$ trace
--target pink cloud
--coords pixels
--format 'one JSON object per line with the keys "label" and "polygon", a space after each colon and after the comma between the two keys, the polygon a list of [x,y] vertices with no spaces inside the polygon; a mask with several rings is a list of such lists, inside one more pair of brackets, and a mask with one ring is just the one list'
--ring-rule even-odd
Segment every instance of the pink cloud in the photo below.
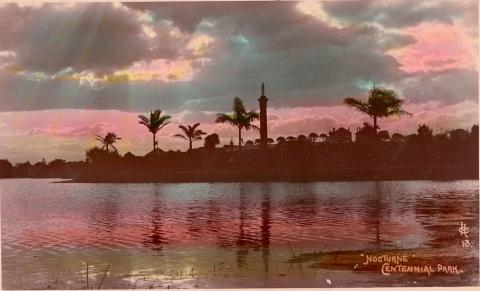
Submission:
{"label": "pink cloud", "polygon": [[476,40],[469,35],[466,28],[462,25],[458,24],[427,23],[423,23],[413,27],[409,27],[402,32],[413,37],[417,40],[414,44],[398,49],[388,51],[400,64],[400,68],[407,73],[444,71],[450,69],[470,69],[475,68],[477,51]]}
{"label": "pink cloud", "polygon": [[73,137],[91,137],[97,135],[102,135],[109,131],[114,131],[117,127],[116,125],[109,123],[104,122],[100,122],[92,125],[86,125],[75,127],[61,127],[51,126],[44,128],[34,128],[27,132],[28,135],[43,135],[50,136]]}

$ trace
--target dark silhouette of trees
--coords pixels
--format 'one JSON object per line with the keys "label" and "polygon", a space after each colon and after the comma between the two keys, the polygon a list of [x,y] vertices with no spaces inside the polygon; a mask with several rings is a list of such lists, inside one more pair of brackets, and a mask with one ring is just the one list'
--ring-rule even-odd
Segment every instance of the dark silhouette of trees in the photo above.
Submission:
{"label": "dark silhouette of trees", "polygon": [[120,160],[120,156],[117,151],[110,152],[100,148],[96,147],[95,147],[86,151],[86,161],[88,162],[101,163],[107,163]]}
{"label": "dark silhouette of trees", "polygon": [[0,178],[10,178],[14,176],[13,167],[11,163],[7,160],[4,159],[0,160]]}
{"label": "dark silhouette of trees", "polygon": [[399,133],[394,133],[393,135],[392,133],[391,140],[393,142],[404,142],[405,140],[405,136]]}
{"label": "dark silhouette of trees", "polygon": [[216,115],[215,123],[225,123],[229,124],[238,128],[239,151],[241,148],[242,140],[241,133],[242,129],[249,130],[250,128],[259,129],[259,128],[251,123],[259,118],[259,114],[254,111],[248,111],[246,110],[242,100],[238,97],[235,97],[233,103],[233,114],[228,114],[220,113]]}
{"label": "dark silhouette of trees", "polygon": [[352,98],[345,98],[344,103],[356,109],[361,112],[366,114],[373,118],[373,127],[375,131],[379,128],[377,122],[377,118],[384,118],[392,116],[412,115],[401,108],[405,100],[400,99],[397,94],[394,90],[375,88],[375,85],[369,92],[369,96],[366,102],[358,99]]}
{"label": "dark silhouette of trees", "polygon": [[199,129],[198,128],[200,125],[200,123],[195,123],[193,126],[189,125],[185,126],[180,124],[179,128],[183,131],[183,134],[176,134],[173,136],[189,141],[189,149],[187,150],[191,151],[192,149],[192,143],[195,141],[202,140],[202,135],[206,135],[206,133]]}
{"label": "dark silhouette of trees", "polygon": [[440,134],[435,134],[433,137],[434,141],[438,142],[442,142],[444,143],[449,141],[448,135],[445,133],[438,133]]}
{"label": "dark silhouette of trees", "polygon": [[356,134],[356,142],[363,143],[373,142],[376,139],[377,135],[376,131],[372,125],[366,122],[364,122],[362,128],[360,128]]}
{"label": "dark silhouette of trees", "polygon": [[254,142],[252,140],[248,140],[245,142],[245,146],[249,146],[254,145]]}
{"label": "dark silhouette of trees", "polygon": [[66,161],[62,159],[55,159],[48,163],[49,166],[55,168],[60,168],[65,167],[66,163]]}
{"label": "dark silhouette of trees", "polygon": [[321,140],[324,141],[327,139],[328,135],[324,133],[323,133],[319,135],[319,138],[323,139]]}
{"label": "dark silhouette of trees", "polygon": [[129,161],[133,161],[138,158],[138,157],[133,154],[134,153],[128,152],[123,156],[123,158],[124,160]]}
{"label": "dark silhouette of trees", "polygon": [[281,136],[278,136],[276,140],[278,144],[282,144],[286,142],[286,141],[285,137]]}
{"label": "dark silhouette of trees", "polygon": [[[348,180],[383,179],[472,179],[478,178],[478,140],[475,142],[475,130],[454,130],[453,139],[445,133],[437,134],[432,139],[422,140],[419,134],[411,134],[404,141],[404,136],[397,133],[392,135],[391,140],[381,141],[378,137],[374,143],[322,143],[312,144],[308,138],[306,143],[292,142],[281,145],[282,138],[277,146],[271,146],[262,150],[252,147],[250,151],[230,152],[231,146],[227,146],[222,150],[212,150],[219,141],[218,135],[214,134],[205,137],[205,148],[190,154],[173,151],[164,152],[160,155],[155,155],[151,152],[144,156],[138,156],[128,153],[122,158],[117,152],[97,147],[86,151],[87,162],[66,162],[62,160],[54,160],[49,163],[40,162],[33,165],[26,163],[13,166],[13,177],[48,178],[70,178],[78,181],[111,182],[204,181],[283,181],[310,180],[314,181],[338,179]],[[420,125],[420,135],[430,136],[431,128]],[[159,163],[163,166],[162,170],[158,170]],[[456,138],[454,134],[459,134],[460,138]],[[2,168],[9,168],[6,163]],[[371,124],[368,128],[373,131]],[[381,130],[377,135],[382,135]]]}
{"label": "dark silhouette of trees", "polygon": [[24,163],[17,163],[15,166],[15,171],[18,177],[30,177],[31,168],[32,166],[30,162],[28,161]]}
{"label": "dark silhouette of trees", "polygon": [[207,135],[204,140],[204,147],[208,149],[213,149],[217,146],[216,145],[220,144],[220,142],[218,134],[214,133],[214,134]]}
{"label": "dark silhouette of trees", "polygon": [[285,139],[289,142],[293,142],[296,141],[296,138],[292,136],[289,136]]}
{"label": "dark silhouette of trees", "polygon": [[158,109],[150,112],[150,118],[145,117],[147,116],[141,115],[137,115],[140,119],[139,123],[142,124],[147,127],[148,131],[152,133],[153,137],[153,151],[151,152],[155,153],[155,150],[157,146],[156,137],[157,132],[170,123],[169,121],[171,117],[172,116],[166,115],[161,116],[162,111]]}
{"label": "dark silhouette of trees", "polygon": [[307,139],[305,135],[300,135],[297,137],[297,141],[299,142],[303,142],[302,143],[307,141]]}
{"label": "dark silhouette of trees", "polygon": [[52,174],[64,176],[67,168],[67,164],[65,160],[61,159],[55,159],[48,163],[48,172]]}
{"label": "dark silhouette of trees", "polygon": [[471,133],[470,134],[472,139],[476,141],[480,140],[479,139],[479,126],[477,125],[473,125],[471,129]]}
{"label": "dark silhouette of trees", "polygon": [[314,144],[316,140],[316,139],[320,136],[316,133],[313,132],[308,135],[308,136],[311,140]]}
{"label": "dark silhouette of trees", "polygon": [[103,137],[99,136],[101,135],[96,135],[96,140],[101,142],[102,144],[102,145],[101,149],[105,149],[108,153],[109,149],[109,146],[113,148],[115,152],[117,149],[113,144],[117,142],[117,140],[120,140],[121,138],[122,137],[118,137],[115,133],[111,132],[109,132]]}
{"label": "dark silhouette of trees", "polygon": [[425,124],[418,126],[417,133],[418,138],[422,141],[428,141],[433,139],[433,130]]}
{"label": "dark silhouette of trees", "polygon": [[382,130],[377,133],[377,137],[381,140],[383,141],[387,141],[390,140],[390,136],[388,131],[386,130]]}
{"label": "dark silhouette of trees", "polygon": [[267,144],[273,144],[274,142],[273,138],[267,138]]}
{"label": "dark silhouette of trees", "polygon": [[457,142],[464,142],[469,139],[470,135],[466,130],[462,129],[454,129],[456,130],[452,130],[449,132],[450,138],[451,140]]}
{"label": "dark silhouette of trees", "polygon": [[370,124],[366,122],[365,121],[363,127],[358,130],[356,134],[356,142],[364,142],[362,143],[368,142],[366,143],[381,141],[385,142],[391,140],[390,135],[388,131],[387,130],[383,130],[378,132],[376,132],[375,128]]}

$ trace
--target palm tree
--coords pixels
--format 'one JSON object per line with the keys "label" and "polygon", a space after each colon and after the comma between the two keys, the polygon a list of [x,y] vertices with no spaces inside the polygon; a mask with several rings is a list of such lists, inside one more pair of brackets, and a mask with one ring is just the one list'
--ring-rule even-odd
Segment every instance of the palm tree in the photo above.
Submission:
{"label": "palm tree", "polygon": [[193,150],[192,149],[192,145],[193,141],[202,140],[202,135],[206,135],[206,133],[199,129],[197,129],[200,125],[200,123],[196,123],[192,126],[188,125],[187,126],[181,125],[178,127],[185,133],[183,134],[176,134],[173,136],[184,139],[189,141],[189,151]]}
{"label": "palm tree", "polygon": [[251,123],[259,118],[259,114],[254,111],[248,111],[246,110],[242,100],[238,97],[235,97],[233,103],[233,114],[226,114],[220,113],[216,115],[215,123],[227,123],[238,128],[239,150],[241,150],[242,139],[241,134],[242,129],[250,130],[250,128],[259,129],[259,128]]}
{"label": "palm tree", "polygon": [[393,90],[377,88],[374,86],[369,92],[369,96],[366,102],[358,99],[352,98],[346,98],[342,101],[346,104],[368,115],[373,118],[373,125],[375,132],[379,128],[377,124],[377,119],[387,117],[393,116],[412,115],[401,108],[405,100],[400,99],[397,93]]}
{"label": "palm tree", "polygon": [[311,142],[315,143],[316,139],[320,136],[316,133],[313,132],[308,135],[308,137],[313,141]]}
{"label": "palm tree", "polygon": [[162,111],[158,109],[150,112],[150,118],[145,117],[147,116],[141,115],[137,115],[140,119],[139,123],[145,125],[150,132],[152,133],[153,137],[153,152],[155,152],[155,149],[157,145],[156,139],[156,133],[165,126],[170,123],[169,120],[172,116],[166,115],[161,116]]}
{"label": "palm tree", "polygon": [[121,139],[121,137],[117,137],[117,135],[116,134],[112,132],[109,132],[103,137],[99,135],[96,135],[96,140],[101,142],[102,144],[102,145],[101,149],[105,149],[108,153],[109,149],[109,145],[110,146],[115,150],[113,151],[117,151],[117,148],[112,144],[116,143],[116,141]]}

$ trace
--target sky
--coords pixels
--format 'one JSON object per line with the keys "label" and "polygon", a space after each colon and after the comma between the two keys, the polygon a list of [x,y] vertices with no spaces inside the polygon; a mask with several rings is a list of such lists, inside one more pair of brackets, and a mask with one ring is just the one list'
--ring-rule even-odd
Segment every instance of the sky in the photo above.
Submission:
{"label": "sky", "polygon": [[[208,133],[218,133],[223,144],[236,141],[237,131],[226,125],[214,123],[216,113],[231,111],[233,98],[237,96],[243,99],[248,109],[257,110],[260,86],[263,81],[268,101],[269,137],[321,133],[343,126],[354,131],[370,118],[342,104],[343,97],[365,98],[373,85],[395,90],[405,102],[405,109],[414,116],[379,120],[379,128],[406,134],[414,133],[419,124],[425,123],[438,132],[454,128],[469,128],[478,121],[478,1],[361,0],[363,1],[248,2],[46,3],[0,3],[0,159],[6,158],[13,162],[49,160],[60,158],[68,160],[84,160],[86,149],[95,146],[94,135],[112,131],[122,138],[117,147],[121,153],[147,154],[152,148],[151,134],[138,121],[138,114],[145,114],[157,108],[172,116],[172,122],[157,134],[160,149],[187,150],[188,143],[172,136],[180,132],[178,125],[200,122],[202,130]],[[251,131],[243,133],[245,139],[258,139],[259,132]]]}

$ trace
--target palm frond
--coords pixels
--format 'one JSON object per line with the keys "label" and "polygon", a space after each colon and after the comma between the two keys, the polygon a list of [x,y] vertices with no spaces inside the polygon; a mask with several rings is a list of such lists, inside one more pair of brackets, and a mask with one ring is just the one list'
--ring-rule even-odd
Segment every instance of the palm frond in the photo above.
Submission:
{"label": "palm frond", "polygon": [[402,116],[413,116],[413,114],[404,110],[398,109],[397,107],[397,109],[389,111],[388,114],[388,116],[392,116],[393,115],[401,117]]}
{"label": "palm frond", "polygon": [[[158,121],[161,123],[166,123],[167,121],[167,120],[171,119],[171,116],[169,115],[165,115],[163,116],[158,118]],[[168,123],[170,123],[169,121]]]}
{"label": "palm frond", "polygon": [[193,132],[197,129],[196,128],[200,126],[200,123],[196,123],[192,126],[191,127],[192,132]]}
{"label": "palm frond", "polygon": [[185,140],[189,139],[188,138],[181,134],[175,134],[174,137],[181,138]]}
{"label": "palm frond", "polygon": [[178,126],[187,136],[189,132],[189,128],[187,128],[187,127],[183,125],[180,125]]}
{"label": "palm frond", "polygon": [[196,136],[206,135],[208,133],[201,131],[203,130],[197,130],[193,132],[193,135]]}
{"label": "palm frond", "polygon": [[243,102],[239,97],[235,97],[234,100],[233,105],[233,109],[234,115],[238,115],[246,112],[245,107]]}
{"label": "palm frond", "polygon": [[232,125],[237,125],[237,121],[235,120],[233,116],[226,114],[224,114],[220,113],[216,115],[215,123],[228,123]]}
{"label": "palm frond", "polygon": [[137,116],[141,119],[140,123],[144,122],[143,123],[146,125],[149,123],[149,119],[145,116],[140,114],[140,115]]}
{"label": "palm frond", "polygon": [[360,100],[354,98],[348,97],[350,98],[345,98],[343,101],[343,103],[352,107],[356,109],[361,112],[369,114],[369,108],[368,104]]}
{"label": "palm frond", "polygon": [[244,124],[241,126],[247,130],[251,129],[252,128],[256,130],[260,130],[261,129],[257,126],[250,123],[245,123],[247,124]]}
{"label": "palm frond", "polygon": [[255,111],[252,110],[252,111],[247,112],[246,114],[252,122],[253,121],[254,121],[260,118],[260,114]]}

